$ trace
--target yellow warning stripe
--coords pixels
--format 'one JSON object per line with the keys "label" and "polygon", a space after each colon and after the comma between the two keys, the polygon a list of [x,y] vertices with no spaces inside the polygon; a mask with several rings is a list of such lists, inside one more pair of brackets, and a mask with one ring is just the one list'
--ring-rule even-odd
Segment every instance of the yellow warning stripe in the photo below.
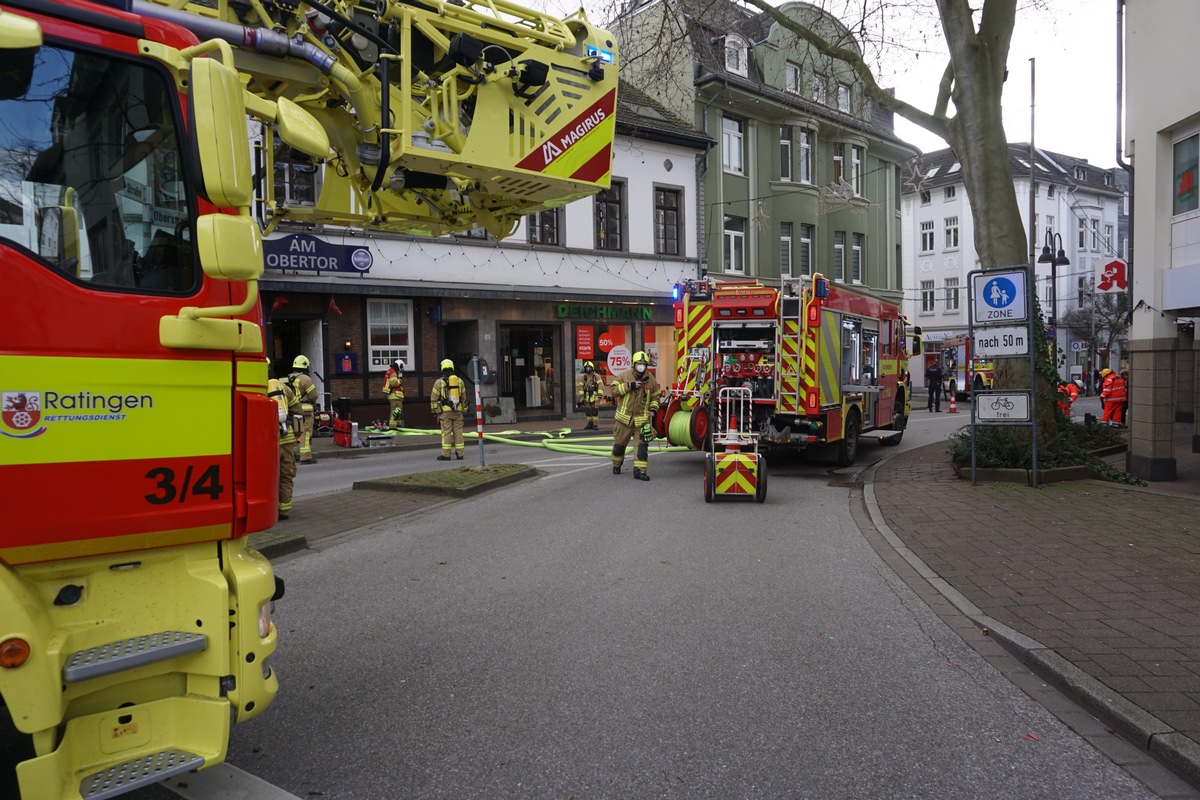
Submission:
{"label": "yellow warning stripe", "polygon": [[755,494],[757,465],[755,455],[744,453],[726,453],[716,455],[716,494]]}
{"label": "yellow warning stripe", "polygon": [[563,178],[571,178],[577,170],[598,154],[607,145],[613,142],[615,131],[616,114],[611,114],[577,140],[560,156],[556,158],[543,170],[543,174]]}
{"label": "yellow warning stripe", "polygon": [[838,314],[823,309],[821,322],[820,367],[821,401],[822,405],[837,404],[841,403],[841,385],[839,380],[838,369],[840,361],[840,340],[839,335],[840,318]]}

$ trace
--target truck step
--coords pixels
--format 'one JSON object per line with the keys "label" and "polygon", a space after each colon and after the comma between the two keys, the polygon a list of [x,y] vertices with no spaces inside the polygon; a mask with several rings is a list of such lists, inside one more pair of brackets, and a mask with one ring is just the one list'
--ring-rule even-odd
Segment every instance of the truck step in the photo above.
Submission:
{"label": "truck step", "polygon": [[178,631],[164,631],[148,635],[110,642],[72,654],[63,668],[63,680],[67,683],[73,683],[119,672],[203,650],[207,647],[207,637],[203,634]]}
{"label": "truck step", "polygon": [[181,750],[169,749],[138,757],[111,766],[84,778],[80,785],[80,793],[84,800],[103,800],[120,796],[143,786],[158,782],[175,775],[202,767],[206,761],[201,757]]}

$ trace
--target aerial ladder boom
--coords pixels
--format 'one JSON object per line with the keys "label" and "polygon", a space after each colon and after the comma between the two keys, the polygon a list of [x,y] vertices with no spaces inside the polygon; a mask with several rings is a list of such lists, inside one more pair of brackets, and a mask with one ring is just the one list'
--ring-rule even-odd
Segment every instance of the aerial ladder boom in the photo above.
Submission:
{"label": "aerial ladder boom", "polygon": [[[522,216],[588,196],[609,186],[617,84],[617,48],[612,34],[591,24],[581,10],[564,21],[503,0],[380,0],[366,4],[336,0],[211,0],[207,3],[169,0],[133,0],[134,13],[168,20],[191,30],[200,39],[228,42],[248,93],[268,101],[289,100],[305,110],[325,129],[331,148],[327,154],[302,153],[276,140],[271,126],[265,127],[260,166],[262,214],[271,229],[281,222],[316,223],[435,235],[481,227],[498,239],[511,234]],[[315,202],[289,202],[275,196],[272,179],[278,162],[319,173]]]}

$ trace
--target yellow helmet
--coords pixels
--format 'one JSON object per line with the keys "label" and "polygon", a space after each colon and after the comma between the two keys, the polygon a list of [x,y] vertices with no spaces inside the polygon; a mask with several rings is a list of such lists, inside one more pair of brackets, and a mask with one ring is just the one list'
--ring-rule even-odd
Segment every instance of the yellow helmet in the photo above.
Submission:
{"label": "yellow helmet", "polygon": [[647,353],[643,351],[637,351],[634,355],[632,361],[633,364],[644,363],[649,365],[650,359]]}
{"label": "yellow helmet", "polygon": [[440,370],[454,370],[454,364],[451,359],[443,359],[440,364]]}
{"label": "yellow helmet", "polygon": [[583,362],[583,368],[584,372],[590,371],[594,371],[595,367],[594,362],[590,360]]}
{"label": "yellow helmet", "polygon": [[308,370],[310,366],[310,361],[305,355],[298,355],[294,360],[292,366],[293,369],[304,370]]}
{"label": "yellow helmet", "polygon": [[1106,377],[1111,374],[1112,374],[1112,370],[1108,368],[1103,368],[1100,373],[1102,377]]}

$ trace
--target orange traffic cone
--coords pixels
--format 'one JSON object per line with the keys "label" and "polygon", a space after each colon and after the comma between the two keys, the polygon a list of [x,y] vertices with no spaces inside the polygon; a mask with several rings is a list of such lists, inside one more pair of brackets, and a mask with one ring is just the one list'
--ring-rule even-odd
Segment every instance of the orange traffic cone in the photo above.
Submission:
{"label": "orange traffic cone", "polygon": [[727,434],[727,443],[725,447],[725,452],[731,453],[740,452],[739,436],[737,415],[732,413],[729,417],[729,424]]}
{"label": "orange traffic cone", "polygon": [[948,411],[950,413],[957,413],[956,400],[956,391],[951,390],[950,395],[950,403]]}

